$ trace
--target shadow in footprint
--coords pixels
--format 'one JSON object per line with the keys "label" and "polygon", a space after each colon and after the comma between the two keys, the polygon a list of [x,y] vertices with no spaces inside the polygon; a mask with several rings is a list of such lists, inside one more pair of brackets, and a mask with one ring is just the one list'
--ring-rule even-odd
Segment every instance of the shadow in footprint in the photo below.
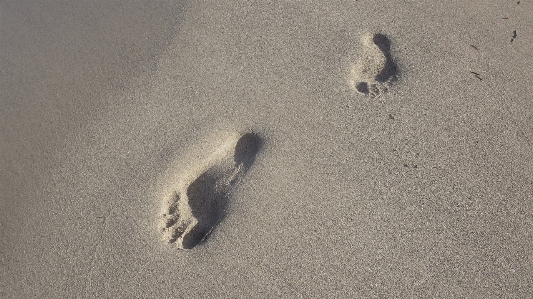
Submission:
{"label": "shadow in footprint", "polygon": [[222,214],[227,204],[227,197],[224,190],[217,189],[217,178],[207,173],[204,173],[193,182],[187,189],[188,203],[191,210],[192,214],[197,221],[197,223],[187,234],[183,236],[183,240],[182,244],[184,249],[188,249],[192,248],[202,241],[210,231],[218,222],[222,220]]}
{"label": "shadow in footprint", "polygon": [[357,92],[374,97],[388,90],[391,83],[397,79],[398,68],[393,59],[391,53],[391,43],[387,36],[379,33],[373,34],[364,34],[362,38],[363,47],[357,61],[352,68],[350,76],[350,83]]}
{"label": "shadow in footprint", "polygon": [[397,74],[397,67],[392,58],[390,51],[390,41],[385,35],[381,34],[375,34],[373,38],[374,43],[382,52],[386,60],[384,68],[381,71],[376,77],[376,81],[381,82],[386,82],[390,79],[395,77]]}
{"label": "shadow in footprint", "polygon": [[[197,178],[187,189],[188,203],[193,216],[197,222],[195,226],[187,233],[183,237],[182,245],[184,249],[190,249],[194,247],[206,238],[210,232],[224,217],[224,212],[228,202],[227,192],[229,188],[235,183],[234,179],[225,183],[220,181],[220,177],[208,171]],[[248,133],[241,136],[235,146],[234,153],[235,169],[237,169],[239,174],[243,173],[252,165],[261,146],[261,139],[256,135],[252,133]]]}
{"label": "shadow in footprint", "polygon": [[369,94],[370,90],[367,82],[358,82],[356,85],[356,90],[361,93],[365,94]]}
{"label": "shadow in footprint", "polygon": [[252,165],[255,160],[256,155],[261,147],[262,143],[261,139],[254,133],[246,133],[240,138],[235,147],[234,159],[237,166],[242,164],[246,170]]}

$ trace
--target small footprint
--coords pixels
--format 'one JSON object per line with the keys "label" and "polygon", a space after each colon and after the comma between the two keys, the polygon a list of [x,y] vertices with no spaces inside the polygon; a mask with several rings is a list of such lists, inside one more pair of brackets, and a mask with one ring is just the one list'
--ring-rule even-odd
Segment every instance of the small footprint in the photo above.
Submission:
{"label": "small footprint", "polygon": [[392,82],[396,79],[397,71],[397,67],[392,58],[390,51],[390,41],[384,34],[366,34],[362,37],[363,49],[359,59],[352,68],[350,82],[353,88],[358,92],[366,95],[375,96],[386,91]]}
{"label": "small footprint", "polygon": [[249,168],[253,163],[261,142],[259,137],[253,133],[237,134],[230,138],[200,165],[183,178],[170,196],[164,201],[160,223],[160,229],[163,240],[169,243],[175,242],[179,249],[191,249],[205,239],[222,218],[222,214],[227,202],[227,195],[231,187]]}

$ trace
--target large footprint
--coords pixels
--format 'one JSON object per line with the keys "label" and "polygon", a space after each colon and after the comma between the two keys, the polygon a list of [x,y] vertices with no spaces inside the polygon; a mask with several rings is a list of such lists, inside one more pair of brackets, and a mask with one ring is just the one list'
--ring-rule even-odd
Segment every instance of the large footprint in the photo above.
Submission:
{"label": "large footprint", "polygon": [[252,164],[260,146],[260,140],[258,136],[252,133],[236,134],[228,140],[194,170],[182,179],[172,193],[164,202],[160,224],[163,240],[169,243],[175,242],[179,249],[191,249],[205,239],[221,219],[223,211],[227,201],[227,195],[231,186],[241,177]]}
{"label": "large footprint", "polygon": [[391,83],[396,79],[397,67],[392,58],[390,52],[390,41],[384,34],[366,34],[362,37],[363,49],[358,61],[356,62],[351,71],[350,83],[357,92],[367,95],[376,96],[387,90]]}

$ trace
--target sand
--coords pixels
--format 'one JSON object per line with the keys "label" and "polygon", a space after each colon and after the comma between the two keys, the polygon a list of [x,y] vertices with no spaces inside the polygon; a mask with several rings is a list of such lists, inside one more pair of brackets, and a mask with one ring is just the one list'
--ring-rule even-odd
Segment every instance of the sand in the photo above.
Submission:
{"label": "sand", "polygon": [[[2,1],[0,12],[0,298],[433,298],[528,298],[533,291],[533,112],[532,1],[356,1],[301,1],[80,1]],[[160,218],[165,195],[232,135],[253,131],[263,142],[245,174],[229,188],[223,217],[201,243],[186,251],[161,241]],[[371,44],[376,35],[386,42]],[[394,65],[394,73],[383,68]]]}

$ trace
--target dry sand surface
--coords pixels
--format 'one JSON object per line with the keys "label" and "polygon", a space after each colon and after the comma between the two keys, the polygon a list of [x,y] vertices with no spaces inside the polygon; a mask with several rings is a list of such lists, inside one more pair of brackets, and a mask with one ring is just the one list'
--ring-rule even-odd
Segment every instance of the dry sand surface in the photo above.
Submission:
{"label": "dry sand surface", "polygon": [[[0,4],[0,298],[529,298],[533,291],[533,1],[369,1],[54,1],[6,0]],[[257,140],[243,147],[241,136],[252,136]]]}

